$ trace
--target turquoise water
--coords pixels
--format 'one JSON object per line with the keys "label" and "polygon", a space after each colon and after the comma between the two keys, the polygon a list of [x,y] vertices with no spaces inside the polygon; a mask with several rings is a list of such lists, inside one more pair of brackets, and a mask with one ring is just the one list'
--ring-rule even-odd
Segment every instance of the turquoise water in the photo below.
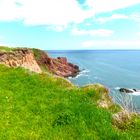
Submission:
{"label": "turquoise water", "polygon": [[[140,51],[49,51],[50,56],[55,57],[60,56],[69,58],[68,59],[68,61],[78,65],[82,71],[77,77],[73,78],[69,78],[70,81],[75,84],[79,86],[82,86],[86,84],[95,83],[100,83],[104,85],[108,88],[110,89],[112,97],[118,96],[117,90],[114,90],[118,87],[133,88],[140,89]],[[140,108],[140,96],[133,96],[133,99],[135,103],[136,108]]]}

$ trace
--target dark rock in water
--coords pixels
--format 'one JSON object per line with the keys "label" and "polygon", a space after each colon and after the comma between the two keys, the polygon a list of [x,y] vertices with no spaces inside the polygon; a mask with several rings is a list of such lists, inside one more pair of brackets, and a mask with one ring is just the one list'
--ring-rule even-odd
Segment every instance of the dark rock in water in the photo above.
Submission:
{"label": "dark rock in water", "polygon": [[136,92],[138,91],[136,89],[132,89]]}
{"label": "dark rock in water", "polygon": [[130,89],[124,88],[120,88],[119,91],[122,92],[127,93],[131,93],[136,92],[136,89]]}

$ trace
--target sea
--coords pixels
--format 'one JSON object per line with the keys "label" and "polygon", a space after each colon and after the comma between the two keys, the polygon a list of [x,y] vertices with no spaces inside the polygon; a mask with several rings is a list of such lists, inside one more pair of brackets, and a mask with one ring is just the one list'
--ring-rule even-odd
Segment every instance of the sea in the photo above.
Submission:
{"label": "sea", "polygon": [[110,93],[111,98],[112,97],[113,101],[120,104],[127,109],[132,110],[130,111],[136,110],[137,112],[140,111],[140,93],[138,94],[123,94],[118,91],[119,88],[123,88],[136,89],[140,90],[140,50],[84,50],[68,51],[64,51],[60,50],[62,51],[47,51],[51,57],[56,57],[60,56],[63,57],[67,57],[68,61],[79,66],[81,71],[77,76],[73,78],[71,77],[68,78],[71,82],[78,86],[83,86],[89,84],[99,83],[104,85],[105,87],[109,89]]}

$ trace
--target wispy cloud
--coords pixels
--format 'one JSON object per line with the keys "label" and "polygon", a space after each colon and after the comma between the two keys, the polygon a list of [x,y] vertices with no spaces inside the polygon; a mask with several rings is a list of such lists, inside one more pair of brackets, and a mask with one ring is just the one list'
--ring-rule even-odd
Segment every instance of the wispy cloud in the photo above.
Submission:
{"label": "wispy cloud", "polygon": [[96,22],[104,24],[103,23],[109,22],[115,20],[130,20],[135,22],[140,23],[140,14],[138,13],[133,13],[128,15],[124,14],[113,14],[110,16],[105,16],[107,17],[103,16],[105,17],[100,17],[94,20],[96,21]]}
{"label": "wispy cloud", "polygon": [[72,29],[72,35],[80,36],[83,35],[98,36],[107,37],[111,36],[113,32],[112,30],[103,29],[93,30],[80,30],[76,28]]}
{"label": "wispy cloud", "polygon": [[133,49],[139,49],[140,43],[140,41],[123,40],[91,40],[83,42],[82,41],[82,46],[88,49],[89,48],[93,48],[98,46],[98,49],[104,49],[102,48],[111,49],[109,48],[114,49],[112,48],[123,49],[131,47],[129,48]]}
{"label": "wispy cloud", "polygon": [[114,20],[121,20],[125,19],[123,20],[129,19],[129,16],[124,14],[114,14],[108,17],[104,17],[98,18],[97,17],[96,22],[102,23],[104,23]]}
{"label": "wispy cloud", "polygon": [[95,13],[99,13],[110,12],[116,10],[125,8],[131,6],[138,4],[140,4],[140,0],[126,0],[128,1],[124,0],[86,0],[85,6],[86,5],[87,5],[93,10],[94,10]]}

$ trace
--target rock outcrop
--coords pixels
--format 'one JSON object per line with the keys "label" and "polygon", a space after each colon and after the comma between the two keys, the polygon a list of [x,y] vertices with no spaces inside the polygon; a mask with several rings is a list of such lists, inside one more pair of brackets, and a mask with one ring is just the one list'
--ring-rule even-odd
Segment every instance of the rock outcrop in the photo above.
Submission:
{"label": "rock outcrop", "polygon": [[76,76],[79,72],[79,68],[78,66],[71,63],[67,62],[67,58],[63,57],[53,58],[49,57],[45,52],[37,49],[32,49],[21,48],[17,49],[13,49],[12,51],[8,52],[0,52],[0,64],[3,64],[9,67],[22,67],[30,70],[34,72],[40,73],[46,70],[47,71],[53,74],[63,77],[67,77],[72,76],[72,77]]}
{"label": "rock outcrop", "polygon": [[133,89],[121,88],[118,90],[123,93],[130,93],[139,92],[139,90]]}
{"label": "rock outcrop", "polygon": [[10,52],[0,52],[0,64],[3,64],[9,67],[24,67],[22,68],[28,69],[35,72],[40,73],[41,71],[41,70],[35,59],[33,54],[31,50],[27,49],[16,49]]}
{"label": "rock outcrop", "polygon": [[62,57],[52,58],[48,56],[45,52],[39,50],[40,53],[38,59],[37,57],[37,62],[39,65],[44,67],[48,69],[48,71],[56,75],[63,77],[75,77],[80,71],[78,66],[68,62],[67,59],[68,58]]}

